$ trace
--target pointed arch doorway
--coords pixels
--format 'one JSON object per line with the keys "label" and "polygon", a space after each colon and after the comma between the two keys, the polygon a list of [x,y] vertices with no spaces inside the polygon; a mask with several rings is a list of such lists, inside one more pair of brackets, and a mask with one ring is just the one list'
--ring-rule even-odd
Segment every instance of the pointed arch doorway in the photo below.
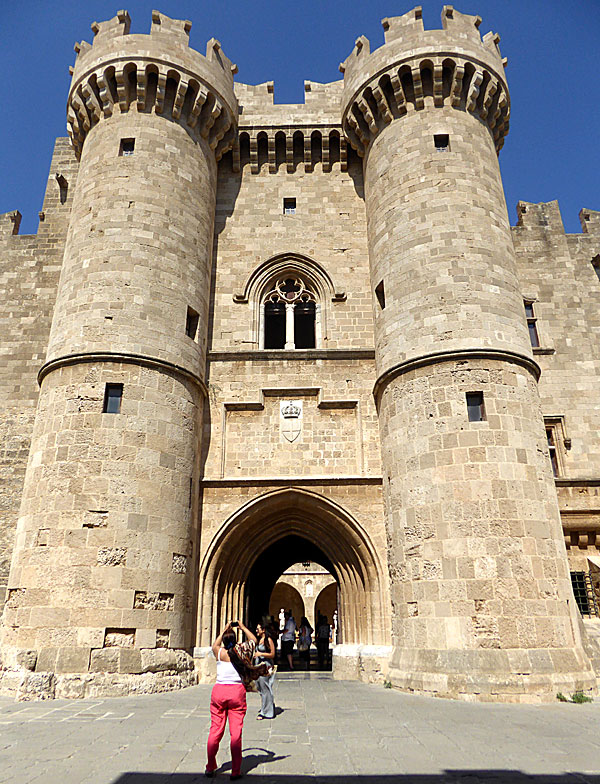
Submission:
{"label": "pointed arch doorway", "polygon": [[338,586],[339,641],[351,645],[387,645],[390,638],[388,600],[380,560],[367,534],[360,524],[347,510],[328,498],[308,489],[286,488],[259,496],[238,509],[224,524],[209,546],[200,566],[197,645],[209,646],[216,633],[227,621],[239,617],[255,622],[268,612],[270,595],[278,578],[287,567],[300,560],[312,560],[324,566],[334,577]]}

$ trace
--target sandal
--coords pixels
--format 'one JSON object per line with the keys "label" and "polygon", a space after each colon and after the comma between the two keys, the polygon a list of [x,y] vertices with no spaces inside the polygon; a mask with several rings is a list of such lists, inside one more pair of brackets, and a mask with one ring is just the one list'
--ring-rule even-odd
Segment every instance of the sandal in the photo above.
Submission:
{"label": "sandal", "polygon": [[258,721],[266,720],[268,718],[260,714],[256,717]]}

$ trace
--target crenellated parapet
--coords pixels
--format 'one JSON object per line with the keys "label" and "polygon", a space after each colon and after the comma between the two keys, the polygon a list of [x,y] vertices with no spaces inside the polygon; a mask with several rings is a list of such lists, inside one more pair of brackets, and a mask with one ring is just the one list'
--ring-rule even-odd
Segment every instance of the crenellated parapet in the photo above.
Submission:
{"label": "crenellated parapet", "polygon": [[443,30],[424,30],[421,7],[417,7],[402,16],[382,19],[386,43],[371,53],[369,41],[363,36],[359,37],[351,54],[339,67],[344,76],[344,87],[342,101],[342,121],[345,134],[356,151],[362,156],[375,136],[388,124],[409,112],[423,110],[428,100],[435,107],[450,106],[475,115],[490,128],[497,151],[501,148],[509,126],[510,102],[504,71],[506,61],[502,59],[499,48],[499,36],[488,32],[482,39],[479,33],[480,17],[460,13],[451,6],[444,6],[442,13]]}
{"label": "crenellated parapet", "polygon": [[216,39],[208,41],[205,57],[189,47],[190,21],[172,19],[156,11],[152,11],[152,27],[149,35],[129,34],[130,18],[127,11],[120,11],[112,20],[91,24],[95,36],[92,44],[82,42],[75,45],[77,56],[67,106],[68,130],[78,157],[87,135],[94,125],[116,113],[154,113],[182,124],[191,135],[206,140],[218,159],[233,146],[236,135],[238,110],[233,88],[233,78],[237,69],[225,55]]}

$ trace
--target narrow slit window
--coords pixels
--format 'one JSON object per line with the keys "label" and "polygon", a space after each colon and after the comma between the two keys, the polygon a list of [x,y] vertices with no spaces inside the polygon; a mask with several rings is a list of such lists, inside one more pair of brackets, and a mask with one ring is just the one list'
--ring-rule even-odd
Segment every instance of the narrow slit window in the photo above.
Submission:
{"label": "narrow slit window", "polygon": [[61,173],[56,174],[56,179],[59,186],[60,203],[63,204],[67,201],[68,193],[68,181]]}
{"label": "narrow slit window", "polygon": [[194,310],[190,307],[187,308],[186,323],[186,335],[195,341],[197,333],[199,320],[199,314]]}
{"label": "narrow slit window", "polygon": [[385,294],[384,283],[382,279],[375,289],[375,293],[381,310],[385,309]]}
{"label": "narrow slit window", "polygon": [[531,346],[537,349],[540,345],[539,337],[537,329],[537,319],[535,314],[533,301],[528,300],[524,300],[524,305]]}
{"label": "narrow slit window", "polygon": [[123,393],[123,384],[106,384],[104,398],[103,413],[119,414],[121,410],[121,405]]}
{"label": "narrow slit window", "polygon": [[296,214],[296,198],[283,198],[283,215],[292,215]]}
{"label": "narrow slit window", "polygon": [[134,154],[135,142],[135,138],[122,138],[120,144],[120,156],[130,156]]}
{"label": "narrow slit window", "polygon": [[559,463],[558,459],[557,448],[556,427],[546,425],[546,431],[547,441],[550,460],[552,466],[553,474],[557,478],[560,474]]}
{"label": "narrow slit window", "polygon": [[466,394],[466,401],[469,421],[474,422],[484,421],[486,417],[485,416],[484,397],[483,392],[470,392]]}
{"label": "narrow slit window", "polygon": [[434,134],[434,141],[435,149],[438,151],[444,152],[449,150],[449,134]]}

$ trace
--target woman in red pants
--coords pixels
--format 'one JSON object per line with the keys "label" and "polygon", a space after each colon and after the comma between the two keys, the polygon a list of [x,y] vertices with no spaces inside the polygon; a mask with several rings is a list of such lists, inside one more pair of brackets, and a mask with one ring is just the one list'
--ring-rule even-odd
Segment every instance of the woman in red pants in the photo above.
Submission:
{"label": "woman in red pants", "polygon": [[[207,746],[207,764],[205,772],[206,777],[213,777],[217,768],[216,755],[228,720],[229,725],[232,766],[231,781],[242,778],[241,769],[242,751],[241,740],[243,723],[246,711],[246,693],[252,681],[263,675],[268,675],[271,669],[266,663],[256,667],[252,665],[256,640],[255,636],[242,622],[231,622],[214,641],[212,649],[217,661],[217,679],[212,691],[210,707],[211,723]],[[237,643],[236,627],[240,628],[247,638],[247,642]]]}

